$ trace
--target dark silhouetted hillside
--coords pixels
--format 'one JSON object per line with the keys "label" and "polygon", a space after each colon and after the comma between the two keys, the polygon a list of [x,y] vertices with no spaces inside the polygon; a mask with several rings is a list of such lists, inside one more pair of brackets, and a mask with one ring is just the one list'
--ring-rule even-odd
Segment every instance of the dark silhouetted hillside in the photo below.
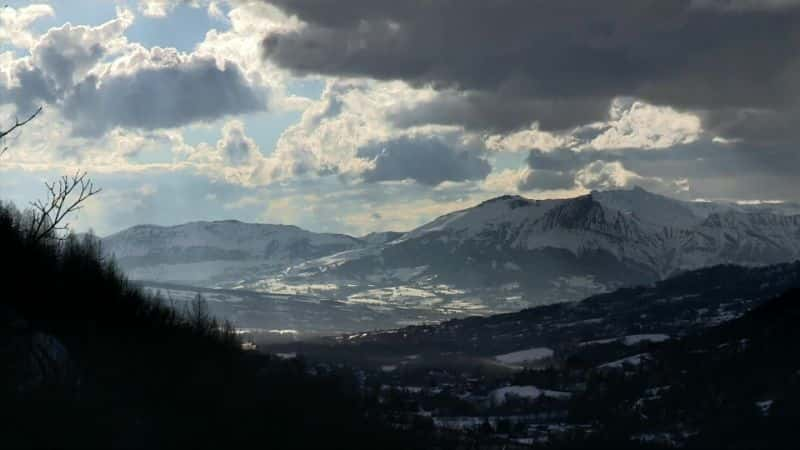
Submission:
{"label": "dark silhouetted hillside", "polygon": [[148,298],[121,276],[112,263],[103,260],[93,239],[26,239],[24,215],[7,206],[0,206],[0,287],[0,371],[3,377],[0,426],[4,448],[36,447],[57,448],[239,448],[246,447],[287,448],[413,448],[411,433],[400,435],[381,425],[368,400],[360,395],[355,377],[332,370],[317,374],[297,360],[287,361],[242,350],[232,329],[210,318],[200,302],[188,311],[177,311],[156,298]]}
{"label": "dark silhouetted hillside", "polygon": [[638,365],[612,371],[599,371],[592,375],[583,394],[573,398],[572,420],[597,424],[598,432],[588,441],[575,442],[578,448],[596,447],[605,442],[646,442],[685,448],[712,449],[795,448],[797,422],[800,418],[800,364],[797,357],[800,340],[800,290],[792,290],[765,303],[738,319],[684,338],[655,346],[647,360]]}

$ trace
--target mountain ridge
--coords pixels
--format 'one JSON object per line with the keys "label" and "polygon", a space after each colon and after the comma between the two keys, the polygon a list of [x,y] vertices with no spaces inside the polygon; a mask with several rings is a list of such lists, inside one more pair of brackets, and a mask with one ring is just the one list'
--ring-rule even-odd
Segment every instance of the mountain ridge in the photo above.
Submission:
{"label": "mountain ridge", "polygon": [[[304,263],[289,270],[301,277],[322,277],[331,280],[333,272],[352,280],[386,277],[403,268],[426,266],[416,275],[417,280],[433,279],[457,286],[474,282],[501,285],[509,282],[509,266],[521,275],[512,281],[525,285],[531,304],[576,299],[591,292],[582,291],[571,294],[551,285],[561,277],[603,285],[605,291],[626,285],[656,281],[684,271],[721,264],[762,265],[790,261],[800,256],[800,216],[777,214],[774,208],[764,212],[753,206],[740,207],[724,204],[698,205],[650,193],[639,188],[630,190],[595,192],[569,199],[531,200],[516,196],[501,196],[481,203],[476,206],[444,215],[370,251],[354,250]],[[629,280],[628,271],[637,274]]]}
{"label": "mountain ridge", "polygon": [[800,258],[800,218],[790,206],[686,202],[636,188],[628,190],[596,191],[572,198],[537,200],[510,194],[482,201],[476,206],[448,213],[407,232],[375,232],[359,238],[342,234],[316,233],[289,225],[249,224],[237,221],[196,222],[165,228],[134,227],[104,239],[104,246],[133,278],[270,292],[319,289],[321,298],[399,306],[426,306],[448,311],[510,311],[533,305],[573,300],[624,286],[653,282],[687,270],[722,264],[754,266],[785,262]]}

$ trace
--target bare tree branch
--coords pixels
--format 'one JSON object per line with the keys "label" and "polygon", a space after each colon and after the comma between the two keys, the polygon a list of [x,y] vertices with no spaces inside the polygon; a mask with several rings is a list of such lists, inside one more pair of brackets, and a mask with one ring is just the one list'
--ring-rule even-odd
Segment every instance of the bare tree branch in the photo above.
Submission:
{"label": "bare tree branch", "polygon": [[46,201],[38,200],[30,204],[34,210],[34,215],[29,232],[29,237],[34,240],[40,240],[48,237],[61,238],[58,234],[69,229],[69,223],[63,222],[67,216],[82,209],[84,201],[102,191],[95,187],[91,179],[87,178],[86,172],[78,172],[72,176],[62,176],[58,181],[51,183],[45,183],[48,193]]}
{"label": "bare tree branch", "polygon": [[[82,209],[84,201],[99,193],[101,189],[95,187],[91,179],[87,178],[86,172],[78,172],[72,176],[63,176],[54,183],[45,183],[48,192],[46,200],[38,200],[31,203],[33,214],[28,232],[29,238],[38,241],[46,238],[63,239],[63,232],[69,229],[69,223],[65,222],[67,216]],[[23,121],[16,119],[14,125],[5,130],[0,130],[0,141],[18,128],[25,126],[42,112],[43,107],[39,107],[36,111]],[[7,147],[0,148],[0,157],[7,151]]]}
{"label": "bare tree branch", "polygon": [[[26,119],[21,122],[16,118],[13,126],[6,130],[0,130],[0,140],[1,140],[8,135],[18,128],[22,127],[31,121],[40,114],[43,109],[44,108],[40,106],[35,112]],[[0,157],[9,149],[6,147],[0,148]]]}

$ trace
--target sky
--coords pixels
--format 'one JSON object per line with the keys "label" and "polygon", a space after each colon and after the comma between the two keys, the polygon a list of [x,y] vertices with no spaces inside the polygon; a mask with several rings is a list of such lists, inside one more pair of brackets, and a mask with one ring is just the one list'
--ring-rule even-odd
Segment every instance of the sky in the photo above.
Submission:
{"label": "sky", "polygon": [[579,195],[595,190],[638,187],[686,200],[800,201],[800,152],[800,0],[335,0],[56,0],[40,3],[10,0],[0,11],[0,130],[43,105],[43,114],[4,141],[9,150],[0,157],[0,198],[22,207],[44,196],[44,182],[66,173],[86,171],[103,190],[73,219],[72,228],[105,235],[141,223],[169,225],[198,220],[235,219],[252,222],[293,224],[315,231],[359,235],[374,231],[405,231],[441,215],[505,193],[543,199]]}

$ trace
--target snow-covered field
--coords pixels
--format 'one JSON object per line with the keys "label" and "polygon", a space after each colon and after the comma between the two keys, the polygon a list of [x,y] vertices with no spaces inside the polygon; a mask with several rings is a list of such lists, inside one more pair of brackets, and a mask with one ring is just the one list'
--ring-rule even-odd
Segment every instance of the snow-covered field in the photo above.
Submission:
{"label": "snow-covered field", "polygon": [[600,365],[598,368],[605,369],[623,369],[627,366],[639,366],[642,362],[646,361],[652,357],[649,353],[641,353]]}
{"label": "snow-covered field", "polygon": [[549,348],[540,347],[538,348],[533,348],[514,352],[495,356],[494,359],[502,363],[509,364],[523,364],[536,362],[553,357],[554,351]]}
{"label": "snow-covered field", "polygon": [[629,335],[622,338],[623,344],[627,346],[632,346],[637,345],[643,342],[651,342],[656,343],[663,342],[670,339],[670,335],[660,334],[641,334],[637,335]]}
{"label": "snow-covered field", "polygon": [[616,342],[620,342],[624,345],[629,346],[633,346],[648,342],[656,343],[663,342],[672,338],[668,335],[664,334],[639,334],[635,335],[630,335],[619,337],[593,340],[582,342],[578,345],[582,347],[596,345],[608,344]]}
{"label": "snow-covered field", "polygon": [[501,405],[510,399],[515,398],[534,400],[541,397],[545,397],[563,400],[570,398],[572,394],[568,392],[557,391],[544,389],[540,389],[534,386],[520,386],[514,385],[496,389],[490,392],[488,397],[492,405],[497,406]]}

